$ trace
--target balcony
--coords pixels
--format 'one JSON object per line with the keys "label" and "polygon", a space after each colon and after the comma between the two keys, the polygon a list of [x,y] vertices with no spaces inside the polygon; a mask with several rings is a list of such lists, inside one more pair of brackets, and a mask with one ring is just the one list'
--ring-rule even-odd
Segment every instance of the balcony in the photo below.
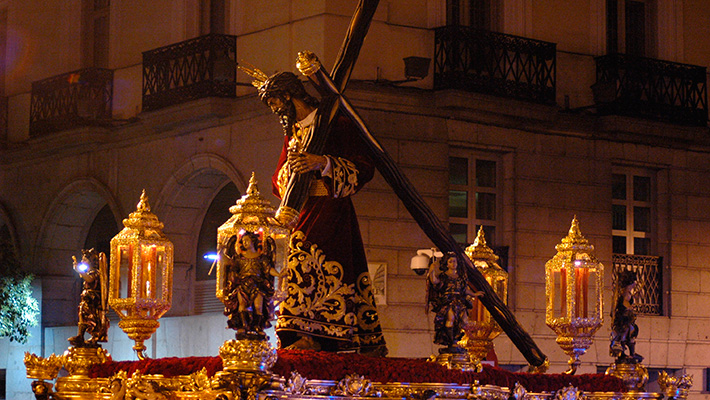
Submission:
{"label": "balcony", "polygon": [[37,136],[82,126],[89,126],[100,125],[112,119],[113,74],[112,70],[97,68],[88,68],[56,76],[32,83],[32,89],[30,111],[30,136]]}
{"label": "balcony", "polygon": [[662,267],[662,257],[656,256],[621,254],[612,254],[612,286],[616,287],[617,278],[620,272],[624,270],[630,270],[636,272],[637,282],[637,287],[633,297],[634,301],[633,307],[634,311],[637,315],[663,315],[663,290]]}
{"label": "balcony", "polygon": [[143,111],[150,111],[206,97],[215,97],[232,98],[236,97],[236,37],[230,35],[211,34],[149,51],[143,53],[143,86],[142,95]]}
{"label": "balcony", "polygon": [[707,126],[708,110],[706,83],[706,68],[703,67],[619,54],[596,57],[596,82],[592,87],[599,115],[620,115],[658,120],[693,126]]}
{"label": "balcony", "polygon": [[458,89],[547,104],[555,104],[556,76],[556,44],[488,31],[474,29],[464,26],[447,26],[435,29],[435,40],[434,89]]}

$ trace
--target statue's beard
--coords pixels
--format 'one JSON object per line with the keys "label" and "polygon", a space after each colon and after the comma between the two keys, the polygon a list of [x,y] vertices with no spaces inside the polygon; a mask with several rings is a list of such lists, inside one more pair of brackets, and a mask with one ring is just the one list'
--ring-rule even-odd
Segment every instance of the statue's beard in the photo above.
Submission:
{"label": "statue's beard", "polygon": [[287,101],[282,108],[276,111],[277,115],[279,116],[281,125],[284,130],[284,134],[288,136],[292,133],[293,126],[296,122],[296,110],[294,105],[292,101]]}

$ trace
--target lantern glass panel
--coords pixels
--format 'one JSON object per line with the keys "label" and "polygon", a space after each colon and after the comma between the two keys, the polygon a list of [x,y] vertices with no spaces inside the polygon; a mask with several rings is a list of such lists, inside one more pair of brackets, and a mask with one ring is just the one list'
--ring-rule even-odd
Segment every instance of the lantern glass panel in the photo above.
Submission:
{"label": "lantern glass panel", "polygon": [[166,300],[165,295],[163,291],[163,283],[164,275],[167,270],[167,258],[166,254],[165,247],[162,246],[158,248],[157,255],[157,269],[155,279],[155,293],[154,298],[161,300]]}
{"label": "lantern glass panel", "polygon": [[131,297],[132,293],[132,287],[131,289],[132,279],[131,280],[132,272],[132,246],[128,245],[119,246],[119,252],[120,256],[119,261],[119,273],[120,279],[118,287],[118,298],[125,299]]}
{"label": "lantern glass panel", "polygon": [[560,269],[552,272],[552,284],[553,290],[550,294],[552,306],[552,313],[553,318],[567,317],[567,271],[564,267]]}
{"label": "lantern glass panel", "polygon": [[579,267],[574,269],[575,277],[575,288],[574,292],[575,296],[574,316],[580,318],[584,318],[588,317],[589,305],[589,269],[584,267]]}

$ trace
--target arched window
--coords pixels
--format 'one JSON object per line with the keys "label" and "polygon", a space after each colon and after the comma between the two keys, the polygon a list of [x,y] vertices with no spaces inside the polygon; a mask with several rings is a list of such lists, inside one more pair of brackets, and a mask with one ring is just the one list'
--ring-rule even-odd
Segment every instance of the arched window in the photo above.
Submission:
{"label": "arched window", "polygon": [[196,257],[196,280],[201,281],[214,279],[214,271],[211,277],[208,274],[213,262],[209,255],[216,255],[217,233],[217,228],[229,219],[231,215],[228,208],[234,205],[241,195],[234,183],[228,182],[217,194],[210,205],[205,215],[200,231],[198,239]]}
{"label": "arched window", "polygon": [[106,253],[107,259],[110,255],[110,241],[119,231],[115,218],[109,206],[105,205],[97,214],[89,229],[83,248],[87,250],[93,248],[100,252]]}

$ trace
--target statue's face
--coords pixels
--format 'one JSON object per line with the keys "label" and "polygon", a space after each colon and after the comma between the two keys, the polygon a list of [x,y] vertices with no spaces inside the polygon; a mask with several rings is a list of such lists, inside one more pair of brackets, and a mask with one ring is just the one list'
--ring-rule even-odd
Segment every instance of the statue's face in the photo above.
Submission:
{"label": "statue's face", "polygon": [[287,135],[291,132],[293,124],[296,122],[296,110],[294,105],[290,98],[275,95],[267,99],[266,103],[274,113],[279,116],[282,127]]}
{"label": "statue's face", "polygon": [[253,244],[251,238],[248,236],[244,236],[242,239],[242,243],[243,247],[249,250],[253,250]]}

